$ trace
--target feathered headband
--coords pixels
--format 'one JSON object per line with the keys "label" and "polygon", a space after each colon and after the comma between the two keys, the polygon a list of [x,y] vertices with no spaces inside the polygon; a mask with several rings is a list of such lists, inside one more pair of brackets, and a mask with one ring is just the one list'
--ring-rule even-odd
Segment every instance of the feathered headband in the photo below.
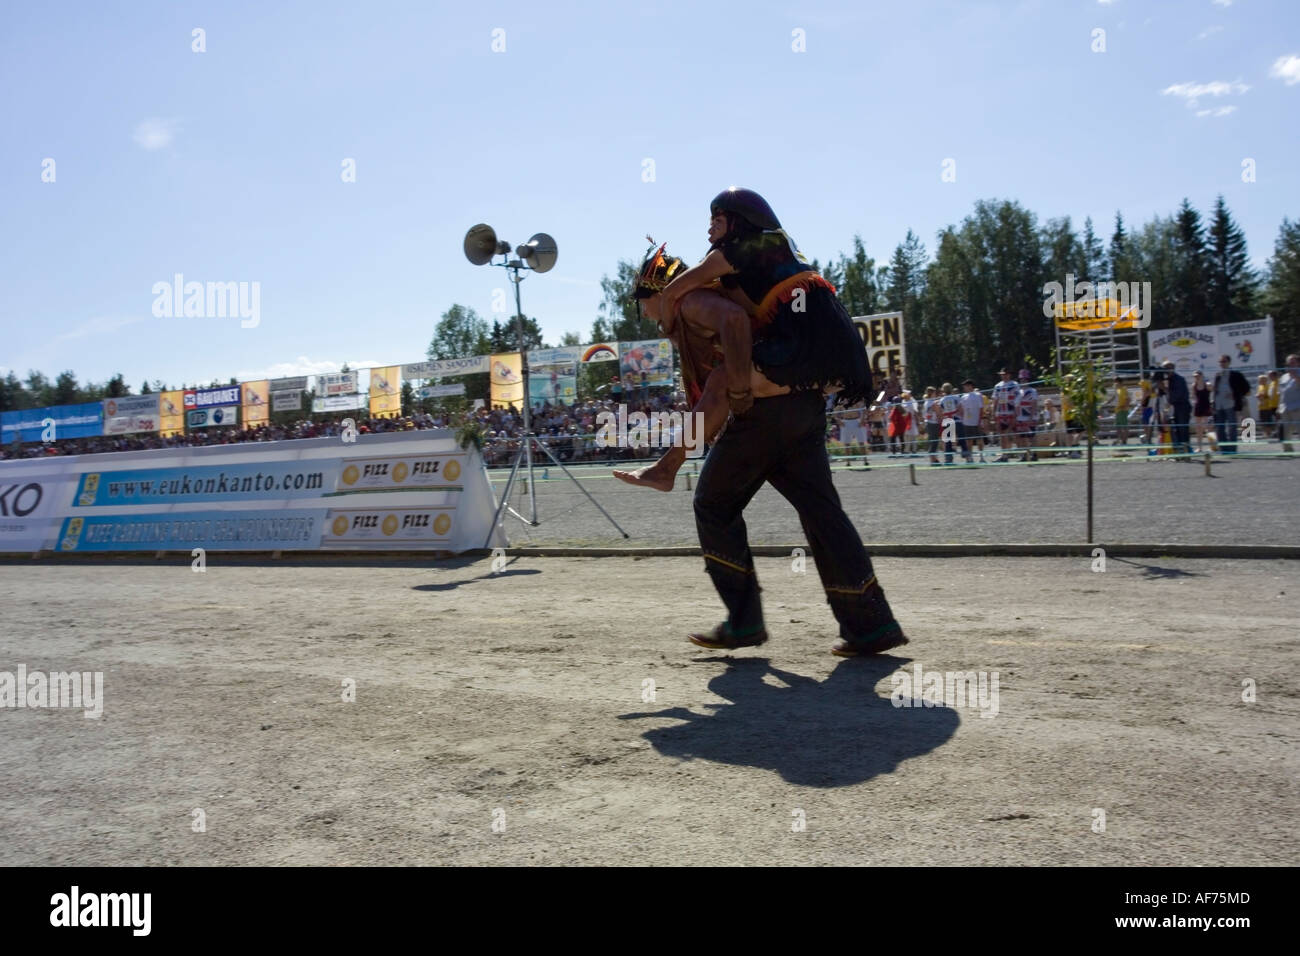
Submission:
{"label": "feathered headband", "polygon": [[656,250],[652,237],[647,236],[650,245],[639,271],[633,294],[634,299],[644,299],[661,292],[684,266],[682,259],[665,255],[666,243],[659,245]]}

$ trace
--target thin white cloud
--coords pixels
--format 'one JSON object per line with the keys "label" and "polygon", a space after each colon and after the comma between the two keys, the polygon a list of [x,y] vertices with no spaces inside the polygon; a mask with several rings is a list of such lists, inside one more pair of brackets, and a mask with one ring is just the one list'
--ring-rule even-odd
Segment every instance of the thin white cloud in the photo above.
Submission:
{"label": "thin white cloud", "polygon": [[1215,81],[1207,83],[1194,83],[1190,82],[1171,85],[1160,92],[1164,95],[1170,95],[1183,98],[1189,110],[1199,108],[1199,99],[1204,96],[1218,97],[1245,93],[1251,88],[1247,85],[1238,80],[1233,82]]}
{"label": "thin white cloud", "polygon": [[1288,85],[1294,85],[1300,82],[1300,56],[1294,55],[1281,56],[1275,61],[1270,70],[1270,77],[1282,79]]}
{"label": "thin white cloud", "polygon": [[134,141],[142,148],[150,151],[164,148],[172,144],[179,126],[176,120],[156,118],[150,118],[143,121],[136,126],[133,136]]}
{"label": "thin white cloud", "polygon": [[1232,5],[1233,0],[1211,0],[1215,4],[1224,7],[1228,7]]}
{"label": "thin white cloud", "polygon": [[[299,356],[295,361],[275,363],[261,368],[240,370],[234,376],[241,381],[251,381],[284,377],[309,376],[340,371],[343,364],[332,360],[313,360],[306,356]],[[382,366],[386,364],[373,360],[347,360],[348,369],[356,370]]]}
{"label": "thin white cloud", "polygon": [[115,332],[129,325],[143,321],[147,317],[143,316],[121,317],[99,316],[87,320],[69,331],[63,332],[53,337],[51,343],[70,341]]}
{"label": "thin white cloud", "polygon": [[1118,0],[1096,0],[1100,5],[1107,6],[1114,4]]}
{"label": "thin white cloud", "polygon": [[1233,105],[1229,105],[1211,109],[1200,110],[1195,113],[1199,117],[1204,117],[1208,116],[1217,117],[1229,115],[1238,108]]}
{"label": "thin white cloud", "polygon": [[1197,36],[1197,40],[1202,40],[1216,33],[1221,32],[1224,28],[1220,25],[1216,25],[1210,27],[1203,31]]}

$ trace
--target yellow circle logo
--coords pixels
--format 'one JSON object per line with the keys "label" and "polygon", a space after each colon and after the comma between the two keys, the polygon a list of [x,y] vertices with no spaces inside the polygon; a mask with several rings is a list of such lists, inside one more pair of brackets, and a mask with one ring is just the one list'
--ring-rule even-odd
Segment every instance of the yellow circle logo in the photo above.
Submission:
{"label": "yellow circle logo", "polygon": [[384,535],[389,536],[396,532],[398,525],[398,518],[394,515],[390,514],[385,517],[382,523],[382,531]]}
{"label": "yellow circle logo", "polygon": [[446,479],[450,481],[456,480],[459,476],[461,472],[461,467],[458,461],[454,460],[449,460],[446,465],[443,472]]}
{"label": "yellow circle logo", "polygon": [[449,514],[442,513],[435,518],[433,526],[436,534],[441,536],[446,534],[450,528],[452,522]]}
{"label": "yellow circle logo", "polygon": [[360,473],[358,469],[355,465],[349,465],[344,470],[342,474],[342,479],[345,484],[350,485],[354,483],[358,478]]}
{"label": "yellow circle logo", "polygon": [[341,537],[345,535],[348,527],[348,519],[344,516],[340,515],[335,518],[332,524],[332,532],[334,536]]}
{"label": "yellow circle logo", "polygon": [[400,483],[408,476],[409,470],[409,466],[404,462],[398,462],[393,469],[392,475],[394,483]]}

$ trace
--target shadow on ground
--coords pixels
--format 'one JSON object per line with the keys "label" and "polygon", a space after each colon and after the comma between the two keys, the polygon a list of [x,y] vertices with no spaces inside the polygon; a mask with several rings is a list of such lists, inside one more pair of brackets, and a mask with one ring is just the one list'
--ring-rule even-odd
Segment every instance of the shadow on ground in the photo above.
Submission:
{"label": "shadow on ground", "polygon": [[647,731],[643,737],[662,754],[682,759],[699,759],[772,770],[792,784],[817,787],[838,787],[856,784],[894,770],[904,760],[926,754],[951,739],[961,721],[954,709],[944,707],[924,708],[895,707],[888,696],[878,696],[875,685],[911,659],[888,656],[845,660],[823,681],[779,670],[766,658],[709,658],[729,665],[708,683],[711,691],[731,703],[709,705],[714,712],[702,714],[678,707],[655,712],[623,714],[619,719],[674,718],[684,722]]}

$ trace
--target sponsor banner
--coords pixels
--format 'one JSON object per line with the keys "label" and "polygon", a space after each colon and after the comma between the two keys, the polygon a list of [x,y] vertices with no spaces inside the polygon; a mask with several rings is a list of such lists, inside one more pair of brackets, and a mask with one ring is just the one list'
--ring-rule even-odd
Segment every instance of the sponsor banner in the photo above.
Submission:
{"label": "sponsor banner", "polygon": [[107,435],[129,433],[158,431],[160,427],[160,397],[157,393],[149,395],[112,398],[103,400],[103,433]]}
{"label": "sponsor banner", "polygon": [[87,472],[80,476],[72,503],[73,508],[189,502],[236,501],[307,498],[319,498],[333,489],[338,480],[339,462],[327,460],[284,461],[261,464],[193,465],[179,467]]}
{"label": "sponsor banner", "polygon": [[[0,549],[7,551],[127,551],[211,549],[259,551],[320,548],[327,517],[350,516],[334,545],[351,549],[402,547],[452,551],[508,545],[502,526],[493,526],[496,504],[479,451],[459,448],[452,429],[359,436],[356,443],[344,444],[333,438],[0,461]],[[376,518],[353,523],[349,518],[359,512]]]}
{"label": "sponsor banner", "polygon": [[528,356],[530,367],[529,390],[531,404],[535,406],[543,403],[572,405],[576,399],[576,374],[581,348],[575,346],[529,351]]}
{"label": "sponsor banner", "polygon": [[308,380],[306,376],[299,376],[297,377],[287,377],[278,379],[270,380],[269,385],[269,389],[272,394],[279,392],[302,391],[306,390],[308,386]]}
{"label": "sponsor banner", "polygon": [[148,514],[91,515],[64,518],[58,534],[57,550],[67,552],[206,549],[211,550],[247,550],[314,549],[319,547],[322,515],[318,511],[292,512],[278,511],[200,511]]}
{"label": "sponsor banner", "polygon": [[1203,326],[1147,331],[1149,363],[1152,367],[1158,367],[1166,361],[1172,361],[1177,371],[1191,384],[1195,371],[1201,371],[1211,383],[1218,368],[1217,363],[1221,350],[1218,341],[1218,326]]}
{"label": "sponsor banner", "polygon": [[0,481],[0,551],[35,551],[40,550],[55,521],[54,517],[65,502],[65,496],[70,486],[70,482],[44,477],[35,477],[26,480]]}
{"label": "sponsor banner", "polygon": [[[673,384],[673,352],[671,342],[666,339],[620,342],[620,371],[625,388],[638,388],[642,386],[660,386]],[[646,376],[644,383],[641,376],[643,372]]]}
{"label": "sponsor banner", "polygon": [[899,311],[852,318],[865,347],[869,366],[878,384],[892,373],[901,381],[905,379],[906,361],[903,314]]}
{"label": "sponsor banner", "polygon": [[419,389],[417,393],[420,398],[432,398],[452,396],[465,395],[466,391],[466,387],[464,383],[451,384],[432,386],[425,386]]}
{"label": "sponsor banner", "polygon": [[273,412],[294,411],[301,410],[303,391],[299,390],[276,391],[272,390],[270,394],[271,400],[271,407]]}
{"label": "sponsor banner", "polygon": [[160,393],[160,428],[162,437],[184,434],[185,420],[184,392],[180,390],[167,390]]}
{"label": "sponsor banner", "polygon": [[270,410],[269,389],[269,381],[265,380],[242,383],[242,395],[243,393],[241,420],[245,428],[269,423]]}
{"label": "sponsor banner", "polygon": [[187,412],[187,425],[189,429],[212,427],[232,427],[238,425],[239,406],[230,406],[198,409]]}
{"label": "sponsor banner", "polygon": [[96,401],[81,404],[45,407],[0,413],[0,441],[7,445],[17,438],[23,442],[39,442],[98,436],[102,434],[102,402]]}
{"label": "sponsor banner", "polygon": [[614,361],[619,358],[618,342],[604,342],[591,344],[583,349],[580,358],[581,362],[593,362]]}
{"label": "sponsor banner", "polygon": [[423,379],[486,373],[490,371],[490,356],[478,356],[469,358],[436,360],[402,365],[401,377],[405,379]]}
{"label": "sponsor banner", "polygon": [[241,402],[241,389],[239,385],[231,385],[217,388],[188,390],[184,391],[184,406],[187,410],[232,405],[238,406]]}
{"label": "sponsor banner", "polygon": [[317,394],[324,396],[331,396],[348,395],[359,392],[358,373],[354,371],[343,373],[333,373],[316,375]]}
{"label": "sponsor banner", "polygon": [[515,409],[523,403],[523,384],[521,367],[521,352],[507,353],[491,355],[490,392],[490,401],[494,407],[508,405]]}
{"label": "sponsor banner", "polygon": [[354,410],[365,408],[367,404],[367,397],[360,394],[351,394],[335,396],[313,398],[312,409],[313,413],[321,413]]}
{"label": "sponsor banner", "polygon": [[374,368],[370,370],[369,409],[371,417],[384,417],[401,414],[400,381],[400,366]]}
{"label": "sponsor banner", "polygon": [[458,485],[464,473],[466,456],[463,452],[439,455],[354,459],[349,459],[338,474],[337,493],[377,489],[393,490],[441,488]]}
{"label": "sponsor banner", "polygon": [[1257,385],[1256,377],[1275,367],[1273,321],[1270,316],[1263,319],[1218,326],[1218,335],[1223,354],[1228,354],[1232,361],[1231,368],[1241,372],[1251,379],[1252,389]]}
{"label": "sponsor banner", "polygon": [[358,510],[348,509],[331,510],[326,515],[321,545],[325,547],[345,546],[354,542],[362,542],[372,547],[392,546],[405,547],[437,545],[450,550],[456,525],[456,511],[448,508],[386,508]]}

